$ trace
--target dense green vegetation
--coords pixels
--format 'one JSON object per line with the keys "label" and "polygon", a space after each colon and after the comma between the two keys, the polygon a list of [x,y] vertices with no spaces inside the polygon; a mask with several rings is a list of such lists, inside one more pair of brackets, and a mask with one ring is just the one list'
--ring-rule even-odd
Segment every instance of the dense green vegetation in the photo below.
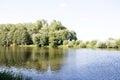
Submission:
{"label": "dense green vegetation", "polygon": [[30,78],[27,78],[23,79],[21,75],[13,76],[15,75],[10,73],[12,72],[0,72],[0,80],[30,80]]}
{"label": "dense green vegetation", "polygon": [[57,47],[58,45],[62,45],[65,40],[69,41],[76,40],[77,40],[76,33],[74,31],[70,31],[64,26],[63,26],[61,22],[55,20],[53,21],[49,24],[48,25],[47,21],[43,20],[39,20],[34,23],[24,23],[20,24],[22,23],[16,24],[0,24],[0,45],[4,46],[17,45],[28,45],[33,44],[41,47],[42,46],[48,46]]}
{"label": "dense green vegetation", "polygon": [[63,42],[63,46],[64,45],[68,47],[81,48],[120,48],[120,39],[118,39],[108,38],[108,39],[104,41],[95,40],[89,41],[85,41],[87,42],[80,40],[73,41],[75,40],[73,40],[69,42],[68,40],[68,42],[66,41]]}
{"label": "dense green vegetation", "polygon": [[97,40],[87,41],[85,42],[81,40],[77,40],[77,37],[75,32],[73,31],[68,30],[61,22],[54,20],[49,24],[48,24],[46,20],[38,20],[34,23],[27,23],[11,24],[0,24],[0,45],[5,46],[22,45],[36,45],[40,47],[48,46],[52,47],[56,47],[62,45],[66,47],[83,48],[120,48],[120,39],[116,39],[110,38],[105,41],[101,41]]}

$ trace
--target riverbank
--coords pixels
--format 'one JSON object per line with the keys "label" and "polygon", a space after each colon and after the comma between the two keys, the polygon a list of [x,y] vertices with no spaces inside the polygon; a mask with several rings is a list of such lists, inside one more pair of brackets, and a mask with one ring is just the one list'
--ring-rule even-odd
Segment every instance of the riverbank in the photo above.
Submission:
{"label": "riverbank", "polygon": [[[97,47],[93,46],[95,47],[83,46],[74,46],[64,45],[60,45],[56,47],[46,46],[40,47],[41,48],[61,48],[68,49],[69,48],[78,49],[82,48],[81,49],[83,48],[88,49],[88,48],[93,49],[115,49],[120,50],[120,48],[116,47],[112,48],[106,47]],[[17,45],[20,47],[38,47],[37,45]]]}

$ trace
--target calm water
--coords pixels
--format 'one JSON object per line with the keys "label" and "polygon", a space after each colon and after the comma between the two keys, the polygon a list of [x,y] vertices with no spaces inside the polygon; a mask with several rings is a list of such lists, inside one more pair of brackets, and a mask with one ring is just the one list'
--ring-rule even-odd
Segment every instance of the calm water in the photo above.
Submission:
{"label": "calm water", "polygon": [[114,50],[105,50],[81,49],[58,49],[38,48],[16,47],[8,48],[0,47],[0,71],[11,71],[17,74],[22,74],[24,78],[25,77],[31,77],[32,80],[120,80],[120,51]]}

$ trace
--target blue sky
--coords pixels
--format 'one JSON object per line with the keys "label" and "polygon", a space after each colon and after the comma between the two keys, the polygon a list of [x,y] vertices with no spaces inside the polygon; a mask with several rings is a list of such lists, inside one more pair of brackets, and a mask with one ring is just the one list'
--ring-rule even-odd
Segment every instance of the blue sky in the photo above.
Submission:
{"label": "blue sky", "polygon": [[43,19],[48,20],[46,21],[50,22],[55,19],[61,21],[68,29],[76,31],[78,38],[79,39],[83,40],[100,39],[102,40],[111,37],[116,38],[120,38],[120,0],[0,0],[0,23],[6,23],[31,22],[35,22],[36,20]]}

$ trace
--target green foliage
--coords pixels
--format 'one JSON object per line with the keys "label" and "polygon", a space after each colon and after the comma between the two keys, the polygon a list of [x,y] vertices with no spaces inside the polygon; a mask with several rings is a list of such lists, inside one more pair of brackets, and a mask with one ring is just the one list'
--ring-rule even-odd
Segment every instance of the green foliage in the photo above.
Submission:
{"label": "green foliage", "polygon": [[98,41],[97,40],[93,40],[91,41],[86,41],[86,47],[91,48],[95,48]]}
{"label": "green foliage", "polygon": [[75,40],[73,40],[69,42],[68,47],[74,47],[75,43]]}
{"label": "green foliage", "polygon": [[98,40],[93,40],[90,42],[91,46],[95,47],[94,46],[96,45],[97,41]]}
{"label": "green foliage", "polygon": [[76,37],[76,33],[74,31],[70,31],[64,26],[63,26],[61,22],[53,20],[49,26],[46,20],[38,20],[34,23],[26,23],[20,24],[22,23],[16,24],[0,24],[0,44],[4,46],[9,46],[14,44],[17,45],[25,45],[34,44],[38,46],[47,46],[49,45],[53,47],[57,47],[58,45],[62,45],[64,40],[74,40],[78,39]]}
{"label": "green foliage", "polygon": [[68,40],[64,40],[63,43],[63,45],[68,45],[69,41],[68,43]]}
{"label": "green foliage", "polygon": [[117,45],[115,40],[111,38],[109,38],[108,40],[107,38],[106,44],[107,48],[117,48]]}
{"label": "green foliage", "polygon": [[76,40],[75,45],[76,46],[77,46],[83,41],[79,40]]}
{"label": "green foliage", "polygon": [[0,80],[30,80],[30,78],[26,77],[28,78],[23,79],[21,75],[19,75],[13,76],[15,75],[10,72],[0,72]]}
{"label": "green foliage", "polygon": [[66,29],[66,27],[64,27],[61,23],[61,22],[54,20],[53,20],[50,25],[50,29],[53,31]]}
{"label": "green foliage", "polygon": [[96,48],[94,47],[101,48],[120,48],[120,39],[114,40],[116,39],[110,38],[103,42],[99,42],[96,40],[89,41],[83,42],[79,40],[77,40],[77,36],[75,31],[70,31],[59,21],[53,20],[49,25],[46,20],[38,20],[34,23],[24,23],[20,24],[22,23],[16,24],[0,24],[0,45],[5,46],[9,46],[14,44],[17,45],[25,45],[34,44],[41,47],[43,46],[47,46],[56,47],[60,45],[65,45],[69,47],[73,47],[88,48]]}
{"label": "green foliage", "polygon": [[105,42],[99,42],[101,41],[97,42],[96,47],[99,48],[107,48],[107,46]]}
{"label": "green foliage", "polygon": [[42,21],[38,20],[36,22],[36,30],[40,30],[42,27]]}
{"label": "green foliage", "polygon": [[68,38],[70,41],[75,40],[77,40],[76,33],[77,32],[71,31],[69,33],[69,38]]}
{"label": "green foliage", "polygon": [[13,42],[18,45],[27,45],[31,43],[32,43],[29,33],[28,33],[26,28],[24,27],[20,27],[22,28],[17,29],[14,34],[14,37]]}
{"label": "green foliage", "polygon": [[117,39],[116,42],[117,47],[118,46],[119,49],[120,47],[120,39]]}
{"label": "green foliage", "polygon": [[38,46],[41,46],[40,41],[40,39],[41,35],[39,34],[34,34],[32,38],[33,43]]}
{"label": "green foliage", "polygon": [[79,45],[80,48],[86,48],[86,44],[83,42],[82,41]]}

